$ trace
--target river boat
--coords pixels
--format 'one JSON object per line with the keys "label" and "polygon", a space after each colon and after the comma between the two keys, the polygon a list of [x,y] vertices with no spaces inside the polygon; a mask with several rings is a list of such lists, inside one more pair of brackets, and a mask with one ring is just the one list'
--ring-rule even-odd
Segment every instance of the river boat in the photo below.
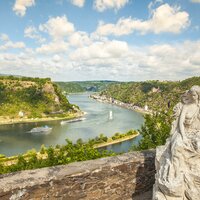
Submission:
{"label": "river boat", "polygon": [[76,119],[68,120],[64,121],[61,121],[60,124],[63,125],[69,123],[77,122],[85,120],[87,118],[78,118]]}
{"label": "river boat", "polygon": [[49,134],[52,130],[52,128],[47,126],[42,126],[44,127],[36,127],[30,130],[29,133],[38,134],[38,133],[41,134]]}
{"label": "river boat", "polygon": [[112,120],[113,118],[113,112],[111,111],[109,111],[109,120]]}

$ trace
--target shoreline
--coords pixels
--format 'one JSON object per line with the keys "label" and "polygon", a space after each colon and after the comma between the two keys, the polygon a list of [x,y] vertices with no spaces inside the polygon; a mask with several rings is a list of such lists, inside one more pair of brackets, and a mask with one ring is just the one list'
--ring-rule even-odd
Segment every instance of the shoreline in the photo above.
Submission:
{"label": "shoreline", "polygon": [[[127,141],[135,138],[140,135],[137,131],[137,134],[125,136],[125,137],[110,141],[106,142],[93,145],[94,150],[95,149],[98,149],[112,145],[124,142],[125,141]],[[0,158],[0,164],[2,164],[2,163],[7,166],[11,165],[16,164],[18,157],[18,155],[14,155],[12,156],[4,157]],[[45,159],[47,155],[42,155],[38,150],[37,153],[37,157],[40,158]],[[29,157],[30,156],[26,153],[24,153],[23,156],[25,158]]]}
{"label": "shoreline", "polygon": [[43,122],[58,121],[65,120],[69,120],[78,118],[83,116],[86,114],[83,112],[78,112],[80,113],[69,114],[69,116],[63,117],[52,117],[40,118],[26,119],[20,118],[22,119],[5,119],[1,121],[0,122],[0,126],[3,125],[4,125],[21,124]]}
{"label": "shoreline", "polygon": [[92,94],[94,95],[90,95],[89,98],[91,98],[99,102],[103,103],[107,103],[113,105],[114,105],[130,110],[143,114],[151,114],[154,112],[150,110],[146,110],[140,107],[136,106],[132,104],[122,102],[118,100],[114,100],[116,99],[106,97],[105,95],[101,96],[98,94]]}
{"label": "shoreline", "polygon": [[97,149],[109,146],[115,144],[122,143],[122,142],[130,140],[135,138],[140,135],[138,132],[137,134],[128,136],[121,138],[108,142],[97,144],[93,145],[95,146],[93,147]]}

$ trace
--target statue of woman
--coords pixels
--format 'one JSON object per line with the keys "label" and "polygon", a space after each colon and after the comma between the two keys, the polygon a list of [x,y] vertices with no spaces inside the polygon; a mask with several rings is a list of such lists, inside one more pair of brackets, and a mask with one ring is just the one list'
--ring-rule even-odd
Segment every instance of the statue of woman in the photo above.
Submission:
{"label": "statue of woman", "polygon": [[[176,120],[173,123],[171,132],[171,136],[167,141],[165,146],[159,147],[157,148],[156,165],[157,172],[156,177],[156,181],[154,191],[154,200],[185,200],[183,199],[191,200],[195,200],[200,199],[200,136],[200,86],[193,86],[190,90],[186,91],[182,98],[182,103],[179,103],[174,107]],[[197,176],[198,181],[193,177]]]}
{"label": "statue of woman", "polygon": [[190,130],[200,130],[200,117],[199,113],[200,103],[200,87],[198,86],[194,86],[183,96],[182,100],[184,104],[179,120],[179,124],[181,136],[183,137],[183,140],[186,136],[187,132],[190,132]]}

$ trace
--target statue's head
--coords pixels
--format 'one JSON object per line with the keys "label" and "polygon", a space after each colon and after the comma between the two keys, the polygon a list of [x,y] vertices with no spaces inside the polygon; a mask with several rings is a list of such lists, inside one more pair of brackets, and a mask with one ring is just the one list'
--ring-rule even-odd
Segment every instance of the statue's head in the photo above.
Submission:
{"label": "statue's head", "polygon": [[189,90],[188,90],[184,93],[182,97],[182,101],[184,104],[199,103],[200,101],[200,86],[194,86]]}

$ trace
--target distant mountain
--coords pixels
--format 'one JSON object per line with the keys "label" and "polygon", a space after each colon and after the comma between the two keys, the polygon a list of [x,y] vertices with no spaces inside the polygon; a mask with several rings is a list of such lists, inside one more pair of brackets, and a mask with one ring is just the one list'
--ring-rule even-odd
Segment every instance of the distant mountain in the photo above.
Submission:
{"label": "distant mountain", "polygon": [[0,74],[0,77],[19,77],[17,78],[22,77],[24,77],[20,75],[16,75],[6,74]]}
{"label": "distant mountain", "polygon": [[70,104],[66,98],[62,93],[57,85],[48,78],[43,79],[39,78],[18,77],[10,76],[0,76],[0,117],[5,117],[14,118],[19,117],[19,113],[20,113],[28,118],[34,118],[60,116],[65,116],[69,111],[73,112],[73,105]]}
{"label": "distant mountain", "polygon": [[105,90],[101,92],[101,95],[105,95],[112,98],[119,100],[126,103],[131,103],[140,107],[145,107],[143,106],[148,105],[149,108],[153,110],[161,109],[169,107],[173,107],[180,99],[179,99],[182,93],[189,89],[194,85],[200,85],[200,77],[193,77],[182,81],[174,81],[176,82],[168,81],[153,81],[137,82],[119,83],[115,83],[107,86]]}
{"label": "distant mountain", "polygon": [[66,92],[67,93],[77,93],[84,92],[88,91],[97,92],[104,90],[108,85],[115,83],[118,83],[115,81],[103,80],[101,81],[84,81],[66,82],[56,82],[61,89],[61,90]]}

